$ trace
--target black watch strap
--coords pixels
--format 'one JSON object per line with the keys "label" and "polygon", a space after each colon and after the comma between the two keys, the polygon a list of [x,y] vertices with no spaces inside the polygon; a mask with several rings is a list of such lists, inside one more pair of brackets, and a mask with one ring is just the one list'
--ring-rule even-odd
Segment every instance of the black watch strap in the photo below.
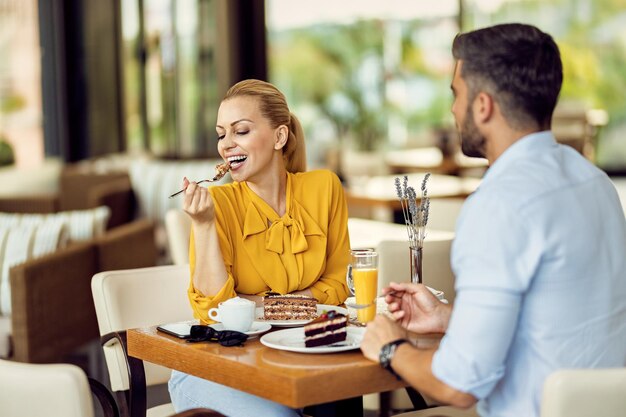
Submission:
{"label": "black watch strap", "polygon": [[379,356],[379,360],[381,367],[387,370],[394,375],[397,379],[401,379],[391,366],[391,362],[396,350],[398,346],[404,343],[409,343],[408,339],[399,339],[388,343],[382,347]]}

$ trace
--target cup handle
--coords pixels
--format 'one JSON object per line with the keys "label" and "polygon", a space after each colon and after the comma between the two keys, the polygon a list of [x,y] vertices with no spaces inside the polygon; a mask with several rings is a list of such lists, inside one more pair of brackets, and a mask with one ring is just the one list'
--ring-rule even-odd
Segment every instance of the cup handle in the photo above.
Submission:
{"label": "cup handle", "polygon": [[346,280],[347,282],[348,288],[352,296],[355,296],[354,284],[352,274],[352,265],[348,264],[346,276]]}
{"label": "cup handle", "polygon": [[208,313],[209,318],[215,321],[219,321],[221,322],[218,309],[216,308],[211,308]]}

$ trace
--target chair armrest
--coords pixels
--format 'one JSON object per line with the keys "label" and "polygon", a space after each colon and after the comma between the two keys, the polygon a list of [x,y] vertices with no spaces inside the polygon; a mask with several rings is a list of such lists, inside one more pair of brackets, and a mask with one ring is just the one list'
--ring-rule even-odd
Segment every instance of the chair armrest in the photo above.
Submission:
{"label": "chair armrest", "polygon": [[100,404],[104,415],[104,417],[119,417],[120,415],[118,407],[116,402],[109,390],[101,383],[93,378],[89,377],[88,381],[92,392]]}
{"label": "chair armrest", "polygon": [[145,373],[143,361],[128,355],[126,331],[121,331],[117,332],[111,332],[101,336],[100,340],[103,347],[118,342],[122,349],[126,363],[126,367],[128,374],[129,386],[129,390],[125,392],[126,406],[129,411],[130,417],[146,417],[147,403],[147,394]]}
{"label": "chair armrest", "polygon": [[97,337],[99,332],[91,293],[90,282],[96,271],[96,247],[91,243],[80,243],[39,258],[28,261],[11,269],[10,274],[12,308],[12,331],[14,358],[19,361],[36,363],[58,360],[76,348]]}
{"label": "chair armrest", "polygon": [[135,196],[129,178],[120,178],[116,180],[94,186],[89,190],[88,201],[89,207],[108,206],[112,212],[108,222],[107,229],[111,229],[118,226],[131,222],[135,217],[136,203]]}
{"label": "chair armrest", "polygon": [[157,259],[157,250],[155,240],[155,226],[153,221],[145,219],[132,222],[115,228],[109,231],[102,236],[96,239],[96,243],[98,255],[98,271],[105,271],[155,266]]}
{"label": "chair armrest", "polygon": [[19,213],[34,213],[47,214],[56,212],[59,207],[59,200],[57,195],[43,195],[41,196],[25,197],[6,197],[0,198],[0,212]]}
{"label": "chair armrest", "polygon": [[[103,347],[118,343],[121,347],[126,361],[126,366],[130,383],[129,390],[125,392],[126,405],[130,411],[130,417],[145,417],[147,406],[147,394],[145,372],[142,360],[132,357],[128,355],[126,330],[125,331],[111,332],[101,336],[100,340]],[[220,413],[209,409],[198,408],[175,414],[173,417],[226,417]]]}

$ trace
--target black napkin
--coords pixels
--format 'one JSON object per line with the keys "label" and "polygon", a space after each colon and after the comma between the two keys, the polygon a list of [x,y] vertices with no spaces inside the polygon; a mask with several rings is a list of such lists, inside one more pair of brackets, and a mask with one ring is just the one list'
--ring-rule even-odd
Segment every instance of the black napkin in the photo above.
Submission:
{"label": "black napkin", "polygon": [[218,331],[211,327],[206,325],[192,325],[190,331],[190,336],[186,341],[191,343],[207,341],[212,342],[217,342],[221,345],[226,347],[233,346],[242,346],[249,336],[241,332],[229,330]]}

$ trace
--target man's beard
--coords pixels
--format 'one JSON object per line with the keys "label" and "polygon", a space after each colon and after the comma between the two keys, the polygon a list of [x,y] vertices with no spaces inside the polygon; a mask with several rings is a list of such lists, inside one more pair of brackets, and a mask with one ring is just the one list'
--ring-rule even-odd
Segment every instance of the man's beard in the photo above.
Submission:
{"label": "man's beard", "polygon": [[474,157],[485,158],[485,147],[486,139],[479,131],[473,119],[473,110],[469,104],[463,124],[458,131],[460,137],[461,147],[463,154],[469,157]]}

